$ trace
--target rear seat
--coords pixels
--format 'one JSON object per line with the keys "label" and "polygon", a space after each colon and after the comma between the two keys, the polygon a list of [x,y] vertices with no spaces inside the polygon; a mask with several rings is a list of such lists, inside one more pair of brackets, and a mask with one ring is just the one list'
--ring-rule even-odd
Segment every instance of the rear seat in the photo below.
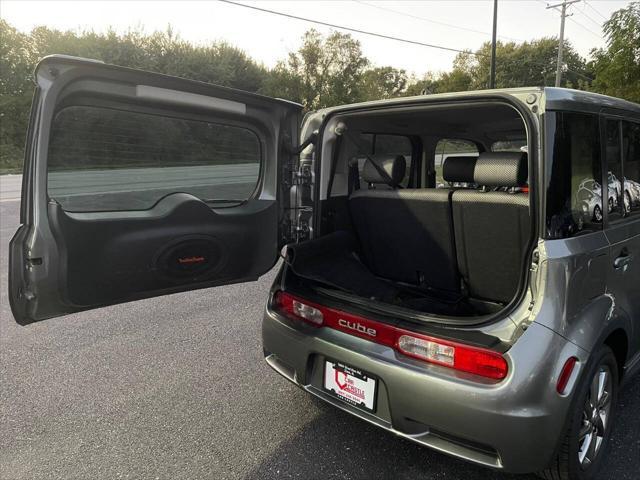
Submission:
{"label": "rear seat", "polygon": [[[529,199],[527,193],[511,193],[499,191],[457,190],[452,193],[453,218],[458,266],[470,297],[504,303],[510,301],[517,291],[523,261],[530,235]],[[527,157],[525,153],[515,152],[489,152],[480,154],[474,169],[474,182],[490,189],[496,187],[523,187],[527,181]]]}
{"label": "rear seat", "polygon": [[[351,195],[349,202],[352,220],[359,239],[365,263],[378,276],[392,280],[421,285],[449,293],[459,293],[463,282],[469,296],[476,299],[504,303],[510,301],[517,291],[523,260],[530,234],[529,198],[527,194],[464,188],[440,189],[389,189],[387,183],[367,159],[361,178],[373,188],[358,190]],[[477,184],[489,189],[521,187],[527,184],[527,158],[525,153],[493,152],[481,154],[477,157],[449,157],[443,167],[443,178],[451,184]],[[403,156],[378,159],[396,184],[404,177],[405,163]]]}
{"label": "rear seat", "polygon": [[[378,276],[397,281],[420,285],[448,292],[460,292],[460,281],[456,265],[456,257],[450,201],[450,191],[443,189],[387,189],[387,182],[379,174],[368,159],[362,171],[362,180],[374,188],[356,190],[351,196],[349,202],[352,220],[359,238],[365,263]],[[379,163],[392,177],[396,185],[404,176],[406,163],[403,156],[379,159]]]}

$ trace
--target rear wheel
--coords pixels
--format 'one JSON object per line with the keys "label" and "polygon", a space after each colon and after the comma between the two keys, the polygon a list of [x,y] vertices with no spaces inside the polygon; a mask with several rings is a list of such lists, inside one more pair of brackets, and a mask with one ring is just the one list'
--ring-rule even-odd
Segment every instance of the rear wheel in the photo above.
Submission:
{"label": "rear wheel", "polygon": [[588,480],[595,479],[603,459],[610,435],[618,392],[618,369],[615,357],[609,347],[603,346],[595,354],[576,391],[576,397],[570,415],[568,430],[558,453],[548,469],[540,473],[540,477],[550,480]]}
{"label": "rear wheel", "polygon": [[630,193],[627,191],[625,191],[624,198],[624,210],[627,215],[631,212],[632,204]]}

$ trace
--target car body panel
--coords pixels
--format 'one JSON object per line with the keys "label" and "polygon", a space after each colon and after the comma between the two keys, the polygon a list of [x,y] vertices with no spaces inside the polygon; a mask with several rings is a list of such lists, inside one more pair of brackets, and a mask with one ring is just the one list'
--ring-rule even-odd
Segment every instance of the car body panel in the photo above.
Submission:
{"label": "car body panel", "polygon": [[[263,322],[263,345],[267,362],[284,376],[311,393],[359,417],[404,437],[435,449],[488,466],[516,472],[529,472],[544,468],[553,455],[556,445],[548,440],[559,437],[571,396],[556,396],[555,381],[566,358],[573,355],[585,362],[588,353],[542,325],[533,324],[506,354],[510,367],[509,377],[498,384],[482,383],[465,375],[410,359],[389,348],[337,331],[311,327],[294,322],[267,308]],[[366,371],[379,379],[378,409],[375,415],[333,399],[323,392],[318,371],[325,357]],[[538,350],[527,348],[531,343],[541,346]]]}

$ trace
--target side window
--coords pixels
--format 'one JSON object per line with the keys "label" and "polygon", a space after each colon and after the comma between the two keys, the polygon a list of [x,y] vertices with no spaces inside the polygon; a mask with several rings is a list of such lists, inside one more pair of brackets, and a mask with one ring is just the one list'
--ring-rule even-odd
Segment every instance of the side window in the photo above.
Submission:
{"label": "side window", "polygon": [[624,122],[622,123],[623,131],[623,140],[622,144],[624,164],[624,189],[623,204],[626,215],[633,216],[640,216],[640,123]]}
{"label": "side window", "polygon": [[405,176],[400,184],[404,187],[408,187],[412,163],[412,158],[413,148],[411,140],[408,137],[399,135],[381,135],[379,134],[374,136],[374,154],[379,155],[404,155],[406,162],[406,171]]}
{"label": "side window", "polygon": [[48,194],[67,211],[116,211],[149,209],[160,199],[170,193],[183,192],[191,194],[212,205],[229,206],[243,202],[253,194],[259,177],[261,158],[261,144],[255,133],[245,128],[195,120],[93,106],[71,106],[60,111],[54,119],[49,147],[48,166]]}
{"label": "side window", "polygon": [[498,141],[494,142],[491,146],[491,152],[519,152],[526,151],[527,147],[527,142],[526,138],[516,140],[506,140]]}
{"label": "side window", "polygon": [[545,169],[547,187],[546,210],[547,238],[565,238],[602,229],[603,213],[607,203],[603,203],[601,182],[602,176],[599,119],[594,115],[565,112],[549,112],[545,115],[547,144]]}
{"label": "side window", "polygon": [[479,152],[476,145],[468,140],[454,139],[440,139],[436,145],[434,162],[436,174],[436,187],[441,188],[445,187],[446,183],[442,174],[443,168],[443,164],[447,157],[452,156],[478,156]]}
{"label": "side window", "polygon": [[609,213],[609,219],[613,221],[622,218],[624,214],[622,196],[622,167],[620,133],[620,121],[612,119],[607,119],[605,123],[606,153],[606,159],[608,195],[605,203]]}
{"label": "side window", "polygon": [[[410,138],[406,136],[400,135],[376,134],[367,133],[360,135],[360,141],[363,147],[368,148],[367,154],[372,155],[404,155],[406,162],[406,171],[404,179],[400,184],[403,187],[408,187],[411,169],[413,152],[413,145]],[[361,174],[365,162],[365,158],[359,158],[358,163],[359,173]]]}

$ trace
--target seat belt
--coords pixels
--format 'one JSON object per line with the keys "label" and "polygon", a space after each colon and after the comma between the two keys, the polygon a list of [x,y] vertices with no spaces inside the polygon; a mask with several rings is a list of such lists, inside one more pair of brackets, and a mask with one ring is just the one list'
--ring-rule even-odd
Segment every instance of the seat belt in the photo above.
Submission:
{"label": "seat belt", "polygon": [[334,148],[332,154],[330,170],[328,185],[327,190],[327,200],[329,200],[331,196],[338,159],[340,150],[340,146],[342,141],[342,136],[338,134]]}
{"label": "seat belt", "polygon": [[349,168],[349,173],[348,182],[349,180],[348,188],[348,192],[350,195],[354,191],[360,189],[360,174],[358,166],[358,158],[356,157],[350,161]]}
{"label": "seat belt", "polygon": [[378,161],[368,154],[363,153],[365,150],[359,140],[354,137],[347,129],[346,125],[341,123],[335,127],[335,133],[339,138],[344,135],[356,148],[359,155],[363,156],[370,161],[378,173],[388,184],[394,188],[400,189],[403,187],[398,183],[396,183],[386,170],[382,167]]}

